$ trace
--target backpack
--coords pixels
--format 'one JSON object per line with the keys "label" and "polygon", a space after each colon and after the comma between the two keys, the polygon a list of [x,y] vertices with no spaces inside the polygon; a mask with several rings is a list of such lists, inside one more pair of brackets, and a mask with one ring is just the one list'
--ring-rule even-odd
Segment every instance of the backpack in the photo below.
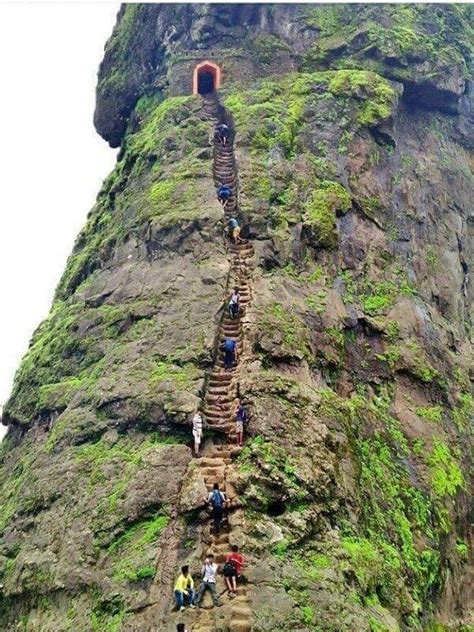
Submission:
{"label": "backpack", "polygon": [[235,563],[233,560],[229,560],[227,561],[226,561],[223,567],[223,573],[224,577],[231,577],[236,575],[237,573],[237,568]]}
{"label": "backpack", "polygon": [[212,494],[211,502],[213,507],[221,507],[223,503],[222,493],[218,490],[214,490]]}
{"label": "backpack", "polygon": [[236,344],[234,340],[228,339],[224,341],[224,350],[229,352],[234,351],[235,347]]}
{"label": "backpack", "polygon": [[246,423],[248,419],[248,416],[246,411],[244,407],[243,406],[239,406],[237,413],[237,419],[243,423]]}

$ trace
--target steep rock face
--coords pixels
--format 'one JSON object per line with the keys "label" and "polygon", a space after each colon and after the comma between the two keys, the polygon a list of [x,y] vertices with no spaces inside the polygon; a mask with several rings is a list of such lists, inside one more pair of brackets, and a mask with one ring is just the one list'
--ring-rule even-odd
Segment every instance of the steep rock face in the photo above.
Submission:
{"label": "steep rock face", "polygon": [[[472,39],[468,8],[450,6],[130,5],[122,9],[99,74],[96,127],[112,145],[122,145],[116,169],[106,181],[69,260],[48,319],[40,327],[20,368],[3,419],[12,426],[2,446],[1,628],[36,630],[169,629],[172,575],[187,560],[196,572],[207,534],[202,510],[203,481],[194,475],[188,441],[188,418],[207,390],[205,376],[215,360],[216,333],[231,266],[222,238],[222,211],[215,198],[209,137],[212,129],[199,97],[167,96],[184,90],[196,59],[215,58],[227,68],[220,98],[234,126],[239,182],[239,213],[256,254],[252,276],[253,300],[243,324],[245,344],[238,389],[252,412],[246,448],[232,464],[227,478],[243,507],[243,518],[233,518],[233,535],[246,550],[254,630],[394,630],[457,629],[472,622],[469,545],[472,399],[470,388],[470,213],[472,194],[472,101],[467,62]],[[225,607],[213,620],[214,629],[229,630]]]}

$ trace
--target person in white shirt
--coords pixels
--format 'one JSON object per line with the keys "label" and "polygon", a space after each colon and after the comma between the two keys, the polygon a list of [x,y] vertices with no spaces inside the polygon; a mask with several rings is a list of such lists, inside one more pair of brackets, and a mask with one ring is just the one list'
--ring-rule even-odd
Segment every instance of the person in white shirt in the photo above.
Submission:
{"label": "person in white shirt", "polygon": [[199,455],[199,451],[203,433],[203,420],[201,415],[199,411],[197,410],[193,417],[192,422],[192,432],[194,439],[194,452],[196,457],[200,456]]}
{"label": "person in white shirt", "polygon": [[238,287],[235,287],[232,294],[230,298],[229,305],[228,304],[229,313],[232,319],[238,317],[240,309],[240,295]]}
{"label": "person in white shirt", "polygon": [[213,554],[208,554],[202,567],[202,582],[195,598],[195,604],[199,606],[206,589],[210,589],[212,601],[214,606],[220,606],[216,591],[216,578],[218,567],[214,560]]}

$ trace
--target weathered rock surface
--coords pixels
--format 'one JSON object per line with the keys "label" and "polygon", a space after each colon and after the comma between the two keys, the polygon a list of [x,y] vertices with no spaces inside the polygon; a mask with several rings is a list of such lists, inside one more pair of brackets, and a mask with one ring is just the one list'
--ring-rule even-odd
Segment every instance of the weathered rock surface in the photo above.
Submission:
{"label": "weathered rock surface", "polygon": [[[244,509],[232,515],[232,535],[248,557],[247,583],[255,632],[414,630],[467,630],[473,622],[470,492],[472,468],[472,281],[472,88],[469,63],[472,50],[471,8],[454,5],[151,5],[124,6],[107,47],[99,75],[95,124],[100,134],[121,151],[116,168],[105,182],[69,260],[48,319],[38,329],[18,372],[3,421],[11,427],[1,447],[0,576],[0,628],[7,630],[161,630],[171,622],[148,618],[156,603],[168,603],[176,570],[187,561],[196,575],[210,533],[203,504],[207,484],[191,462],[189,418],[206,389],[229,272],[229,260],[222,240],[223,216],[215,195],[209,142],[210,126],[199,98],[190,95],[194,64],[209,57],[223,66],[221,101],[235,125],[241,219],[256,254],[252,304],[244,319],[243,374],[238,388],[251,413],[245,446],[226,479]],[[229,632],[222,611],[208,611],[209,628]]]}

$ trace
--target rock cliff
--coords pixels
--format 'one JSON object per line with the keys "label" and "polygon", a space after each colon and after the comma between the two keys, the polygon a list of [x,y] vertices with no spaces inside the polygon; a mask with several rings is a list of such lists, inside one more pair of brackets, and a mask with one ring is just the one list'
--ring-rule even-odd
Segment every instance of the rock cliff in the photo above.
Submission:
{"label": "rock cliff", "polygon": [[[188,562],[196,579],[204,553],[214,550],[220,562],[231,542],[241,546],[247,558],[246,579],[236,600],[184,614],[192,632],[353,632],[470,630],[473,623],[472,492],[471,283],[473,166],[472,7],[459,5],[137,5],[122,7],[99,72],[95,124],[99,133],[120,151],[116,167],[104,183],[68,261],[48,318],[38,327],[19,369],[2,421],[10,427],[1,449],[0,572],[0,629],[33,631],[102,630],[173,631],[172,590],[177,568]],[[212,537],[203,499],[214,479],[224,485],[231,500],[228,521],[220,538]],[[192,95],[196,65],[208,59],[223,71],[218,97]],[[204,458],[193,461],[190,448],[190,415],[201,405],[207,425]],[[233,447],[233,404],[238,395],[251,412],[243,451]],[[238,341],[239,365],[232,375],[223,373],[219,342],[229,334]],[[238,322],[230,322],[222,306],[235,283],[241,288],[246,308]],[[230,213],[241,219],[243,242],[234,248],[221,238]],[[229,147],[212,146],[213,122],[223,117],[233,129]],[[225,214],[216,198],[215,185],[230,181],[236,191]]]}

